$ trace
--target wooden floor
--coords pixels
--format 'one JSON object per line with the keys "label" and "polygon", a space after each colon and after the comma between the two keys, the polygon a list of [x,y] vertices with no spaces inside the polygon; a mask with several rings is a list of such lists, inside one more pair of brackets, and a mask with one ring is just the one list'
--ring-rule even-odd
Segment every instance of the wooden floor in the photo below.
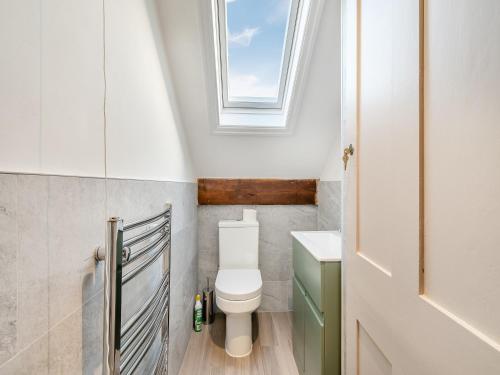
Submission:
{"label": "wooden floor", "polygon": [[291,314],[287,312],[253,314],[252,325],[254,343],[251,355],[244,358],[233,358],[227,355],[224,348],[225,332],[225,314],[217,314],[215,322],[209,326],[204,326],[201,333],[192,333],[179,375],[288,375],[299,375],[292,353],[291,332]]}

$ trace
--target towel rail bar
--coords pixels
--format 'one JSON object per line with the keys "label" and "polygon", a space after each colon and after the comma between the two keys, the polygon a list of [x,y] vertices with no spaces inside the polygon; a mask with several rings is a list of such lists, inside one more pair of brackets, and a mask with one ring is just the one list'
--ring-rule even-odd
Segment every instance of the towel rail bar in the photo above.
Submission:
{"label": "towel rail bar", "polygon": [[153,249],[161,242],[166,239],[168,238],[167,233],[163,233],[163,234],[153,241],[152,243],[145,246],[139,249],[135,250],[131,253],[129,258],[125,263],[127,266],[131,264],[141,257],[142,255],[146,254]]}
{"label": "towel rail bar", "polygon": [[146,259],[130,271],[123,274],[122,280],[122,284],[126,284],[131,280],[139,273],[143,271],[154,263],[164,252],[170,245],[170,241],[168,241],[160,248],[155,251],[150,257]]}
{"label": "towel rail bar", "polygon": [[158,225],[153,227],[154,228],[149,229],[144,232],[137,235],[131,238],[126,240],[123,245],[125,247],[130,247],[136,244],[144,241],[148,239],[155,234],[165,230],[164,227],[168,226],[169,222],[170,221],[166,220],[165,221]]}
{"label": "towel rail bar", "polygon": [[[129,362],[127,363],[123,362],[121,366],[120,371],[124,371],[123,375],[128,374],[132,374],[136,369],[142,360],[153,343],[156,335],[159,331],[161,327],[161,321],[165,318],[168,313],[168,310],[166,310],[161,313],[161,319],[157,319],[151,327],[151,328],[147,335],[144,335],[143,340],[135,347],[134,354],[128,358],[135,359],[135,362]],[[132,363],[132,366],[128,369],[128,363]],[[143,349],[139,354],[139,349]],[[135,356],[138,352],[139,356]]]}
{"label": "towel rail bar", "polygon": [[166,287],[169,279],[167,274],[165,274],[163,279],[156,291],[144,304],[141,308],[137,311],[122,325],[121,330],[121,337],[124,338],[138,321],[144,316],[146,311],[154,304],[155,304],[159,297],[161,293],[159,292]]}
{"label": "towel rail bar", "polygon": [[122,333],[122,356],[124,357],[131,346],[143,330],[146,325],[151,321],[151,318],[157,316],[158,309],[162,307],[168,299],[167,293],[165,291],[161,296],[155,303],[147,312],[141,320],[139,324],[138,323],[127,337]]}
{"label": "towel rail bar", "polygon": [[161,219],[162,218],[170,218],[170,214],[171,214],[169,210],[166,210],[161,213],[156,215],[154,215],[148,218],[136,221],[126,225],[124,225],[124,231],[128,231],[137,228],[137,227],[146,225],[152,223]]}

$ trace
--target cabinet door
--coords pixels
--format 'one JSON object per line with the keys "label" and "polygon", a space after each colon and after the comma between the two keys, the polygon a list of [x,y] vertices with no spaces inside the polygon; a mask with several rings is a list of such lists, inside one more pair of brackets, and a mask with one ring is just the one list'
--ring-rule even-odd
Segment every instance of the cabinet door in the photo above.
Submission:
{"label": "cabinet door", "polygon": [[299,371],[299,374],[304,374],[304,343],[305,337],[304,333],[305,317],[305,307],[306,303],[304,290],[295,277],[293,280],[293,319],[292,334],[293,352],[297,367]]}
{"label": "cabinet door", "polygon": [[307,292],[307,294],[314,302],[320,311],[324,312],[323,291],[324,284],[322,285],[324,267],[322,263],[316,260],[302,244],[294,238],[293,241],[293,267],[295,276],[302,284]]}
{"label": "cabinet door", "polygon": [[322,314],[317,309],[312,300],[308,297],[306,297],[304,321],[305,321],[305,356],[304,360],[305,366],[305,375],[324,375],[324,322]]}

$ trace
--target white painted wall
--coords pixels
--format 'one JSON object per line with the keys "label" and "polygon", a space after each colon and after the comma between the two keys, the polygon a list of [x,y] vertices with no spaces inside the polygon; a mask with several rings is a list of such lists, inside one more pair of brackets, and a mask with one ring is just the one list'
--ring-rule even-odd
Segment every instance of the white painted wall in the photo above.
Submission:
{"label": "white painted wall", "polygon": [[159,26],[155,2],[150,0],[106,0],[106,55],[107,89],[106,115],[107,119],[107,171],[109,177],[132,178],[139,176],[144,179],[189,181],[194,178],[187,145],[183,133],[183,128],[176,109],[175,97],[170,87],[171,79]]}
{"label": "white painted wall", "polygon": [[342,154],[342,150],[340,142],[340,133],[339,137],[335,140],[331,146],[330,151],[323,169],[320,176],[320,180],[325,181],[338,181],[342,180],[343,172]]}
{"label": "white painted wall", "polygon": [[194,174],[187,145],[182,132],[182,125],[175,111],[176,105],[168,85],[169,75],[157,22],[156,9],[152,0],[106,0],[106,64],[107,86],[106,111],[106,139],[105,143],[104,93],[103,0],[43,0],[0,1],[0,171],[104,177],[192,181]]}
{"label": "white painted wall", "polygon": [[323,12],[310,64],[305,79],[306,83],[297,122],[292,135],[271,136],[221,135],[213,134],[207,95],[216,95],[207,90],[208,85],[204,63],[206,58],[203,44],[205,40],[198,0],[171,1],[165,0],[158,0],[163,28],[165,44],[173,74],[175,88],[198,175],[205,177],[267,177],[290,178],[316,178],[320,176],[332,146],[340,138],[340,1],[326,1]]}

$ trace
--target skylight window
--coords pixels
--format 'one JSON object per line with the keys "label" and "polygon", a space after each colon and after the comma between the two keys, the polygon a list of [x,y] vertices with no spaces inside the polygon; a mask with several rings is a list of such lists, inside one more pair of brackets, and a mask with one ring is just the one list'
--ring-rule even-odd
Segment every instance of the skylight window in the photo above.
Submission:
{"label": "skylight window", "polygon": [[215,133],[238,134],[289,134],[297,117],[301,92],[304,86],[305,63],[310,60],[315,33],[324,0],[202,0],[202,4],[211,20],[205,24],[212,28],[207,30],[207,52],[211,55],[207,65],[209,91],[215,95],[209,95],[209,107],[214,119]]}
{"label": "skylight window", "polygon": [[279,110],[283,109],[285,93],[287,88],[292,50],[297,19],[299,0],[218,0],[218,19],[222,101],[223,108],[235,108],[274,109]]}

